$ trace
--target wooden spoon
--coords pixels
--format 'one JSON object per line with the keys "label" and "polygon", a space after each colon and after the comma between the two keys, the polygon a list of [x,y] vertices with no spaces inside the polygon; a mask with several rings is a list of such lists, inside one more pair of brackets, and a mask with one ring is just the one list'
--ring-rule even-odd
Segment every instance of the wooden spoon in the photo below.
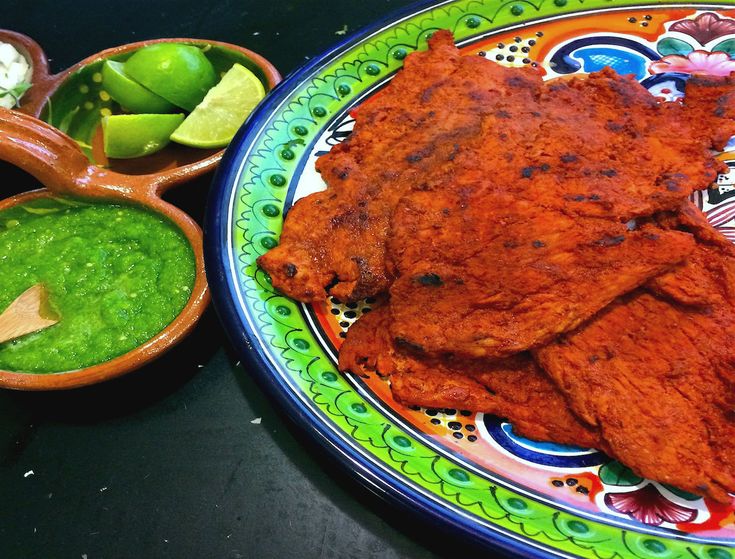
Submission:
{"label": "wooden spoon", "polygon": [[14,339],[46,328],[55,324],[59,321],[59,317],[54,317],[52,312],[47,308],[47,293],[43,284],[36,284],[24,292],[13,301],[0,316],[0,344]]}

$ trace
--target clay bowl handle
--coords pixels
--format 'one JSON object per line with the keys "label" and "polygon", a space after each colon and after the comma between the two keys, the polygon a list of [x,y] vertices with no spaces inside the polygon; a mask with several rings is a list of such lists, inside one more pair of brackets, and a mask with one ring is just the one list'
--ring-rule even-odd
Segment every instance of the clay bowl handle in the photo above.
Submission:
{"label": "clay bowl handle", "polygon": [[188,179],[190,175],[185,169],[150,175],[127,175],[107,170],[91,164],[75,141],[57,129],[33,117],[18,112],[0,108],[0,158],[26,171],[55,193],[95,198],[121,198],[156,205],[159,195],[169,187]]}
{"label": "clay bowl handle", "polygon": [[[126,44],[101,51],[54,75],[49,74],[48,61],[41,47],[29,37],[15,32],[0,29],[0,41],[10,43],[31,61],[33,67],[32,86],[21,99],[21,104],[16,111],[38,118],[51,98],[68,79],[89,66],[152,44],[170,42],[209,45],[229,54],[224,58],[231,62],[240,62],[250,66],[261,75],[269,91],[282,79],[273,65],[258,54],[237,45],[208,40],[185,38],[159,39]],[[193,150],[203,152],[197,157],[184,156],[182,160],[175,158],[171,162],[164,157],[161,161],[148,161],[141,166],[115,165],[120,173],[92,167],[86,162],[89,169],[87,179],[98,183],[100,193],[111,189],[116,195],[133,198],[143,202],[147,200],[152,204],[169,188],[203,175],[216,167],[225,152],[221,150]],[[83,163],[79,157],[68,155],[69,149],[59,154],[61,163],[68,160],[70,167],[78,170]],[[66,192],[84,195],[93,195],[92,189],[86,192],[76,190],[66,181]],[[54,183],[48,182],[49,188],[54,189]],[[86,181],[81,181],[79,186],[84,187]]]}

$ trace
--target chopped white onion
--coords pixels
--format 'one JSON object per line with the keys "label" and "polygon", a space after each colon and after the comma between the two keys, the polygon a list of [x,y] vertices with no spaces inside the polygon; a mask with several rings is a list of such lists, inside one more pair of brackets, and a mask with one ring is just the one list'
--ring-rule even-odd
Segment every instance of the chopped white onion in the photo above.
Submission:
{"label": "chopped white onion", "polygon": [[30,82],[32,74],[32,69],[27,59],[10,43],[0,43],[0,107],[11,108],[15,106],[22,95],[15,89],[24,84]]}

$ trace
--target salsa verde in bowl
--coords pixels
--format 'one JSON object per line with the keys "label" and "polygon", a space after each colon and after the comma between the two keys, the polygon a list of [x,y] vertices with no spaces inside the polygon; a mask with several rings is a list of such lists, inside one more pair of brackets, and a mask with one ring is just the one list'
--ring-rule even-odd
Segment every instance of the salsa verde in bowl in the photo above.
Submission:
{"label": "salsa verde in bowl", "polygon": [[50,307],[61,316],[59,324],[0,345],[0,387],[28,390],[66,389],[96,383],[131,371],[147,363],[180,341],[195,325],[210,300],[204,270],[201,229],[187,214],[161,199],[160,195],[177,181],[158,177],[124,175],[91,165],[73,140],[45,123],[19,112],[0,109],[0,157],[35,176],[46,188],[22,194],[0,201],[0,262],[3,272],[0,282],[0,310],[31,285],[42,283],[47,289]]}
{"label": "salsa verde in bowl", "polygon": [[181,311],[190,297],[195,275],[194,253],[184,234],[167,219],[142,208],[126,204],[87,202],[81,199],[41,196],[0,210],[0,258],[4,272],[0,277],[0,308],[6,308],[15,298],[32,285],[42,282],[48,293],[48,303],[61,319],[57,324],[37,332],[0,344],[0,370],[29,373],[50,373],[78,369],[102,363],[132,350],[164,329]]}

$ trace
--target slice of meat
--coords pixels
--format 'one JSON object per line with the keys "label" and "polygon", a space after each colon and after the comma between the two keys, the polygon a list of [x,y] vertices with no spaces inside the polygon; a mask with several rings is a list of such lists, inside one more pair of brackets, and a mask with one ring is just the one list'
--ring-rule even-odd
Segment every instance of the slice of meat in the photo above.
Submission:
{"label": "slice of meat", "polygon": [[369,313],[362,316],[350,326],[345,339],[339,349],[339,359],[338,366],[341,372],[348,371],[361,376],[368,376],[375,371],[382,376],[389,376],[396,372],[396,348],[391,339],[389,331],[390,316],[384,303],[383,305],[374,307]]}
{"label": "slice of meat", "polygon": [[583,329],[537,351],[539,362],[566,395],[574,410],[584,420],[597,427],[614,455],[639,474],[723,502],[728,502],[727,491],[735,490],[733,463],[723,455],[735,434],[730,411],[722,406],[723,392],[731,388],[722,379],[731,374],[728,364],[710,353],[712,344],[727,344],[720,331],[695,311],[683,311],[647,293],[639,293],[613,305]]}
{"label": "slice of meat", "polygon": [[[723,288],[735,289],[735,268],[730,263],[735,254],[735,246],[707,222],[706,216],[690,202],[686,202],[679,212],[661,215],[656,218],[662,226],[672,229],[685,231],[694,235],[697,240],[697,247],[684,263],[671,272],[651,279],[646,286],[652,291],[685,305],[704,306],[716,305],[721,299]],[[735,292],[727,296],[734,299]]]}
{"label": "slice of meat", "polygon": [[387,307],[380,307],[359,319],[350,329],[340,351],[339,366],[341,370],[365,375],[375,371],[390,378],[392,392],[396,400],[407,405],[417,405],[429,407],[465,409],[490,413],[507,418],[511,421],[516,432],[528,438],[587,447],[604,447],[595,431],[586,427],[570,412],[561,394],[535,364],[527,353],[493,363],[461,361],[453,362],[426,361],[414,356],[408,348],[395,347],[388,332],[390,317]]}
{"label": "slice of meat", "polygon": [[[583,420],[598,428],[612,454],[641,475],[723,502],[729,502],[728,492],[735,491],[735,458],[731,443],[735,435],[735,358],[730,348],[735,335],[735,299],[730,281],[735,265],[730,245],[722,245],[719,251],[713,245],[700,241],[694,256],[681,272],[674,272],[667,281],[669,286],[695,281],[713,289],[711,306],[702,308],[681,305],[640,290],[616,302],[580,329],[537,351],[536,359],[564,393],[573,409]],[[700,237],[717,238],[709,227],[700,223]],[[680,291],[674,290],[669,295],[679,296]]]}
{"label": "slice of meat", "polygon": [[[525,84],[523,99],[530,99],[542,79],[532,70],[517,71],[492,64],[479,57],[461,57],[448,32],[436,32],[430,43],[430,50],[407,56],[404,67],[384,90],[354,111],[355,127],[351,136],[317,161],[317,168],[327,185],[327,189],[299,200],[288,213],[278,247],[259,258],[258,263],[270,274],[274,286],[289,296],[302,301],[324,300],[326,291],[344,301],[354,301],[386,290],[392,278],[385,268],[385,240],[388,234],[389,219],[399,198],[415,185],[452,172],[452,161],[459,147],[473,145],[482,141],[481,126],[485,113],[506,105],[502,91],[493,91],[494,85],[512,78]],[[487,105],[481,106],[471,99],[481,94]]]}
{"label": "slice of meat", "polygon": [[685,119],[693,124],[690,138],[682,138],[678,141],[687,141],[694,139],[703,145],[708,145],[718,151],[722,151],[730,138],[735,134],[735,78],[731,76],[727,77],[701,76],[694,76],[689,78],[685,87],[685,97],[684,101],[687,114]]}
{"label": "slice of meat", "polygon": [[[706,188],[725,167],[709,150],[718,146],[722,135],[735,132],[734,111],[709,111],[710,101],[704,99],[696,82],[691,85],[691,104],[659,103],[631,76],[621,76],[608,68],[589,75],[548,81],[535,89],[533,99],[527,100],[527,84],[520,80],[507,79],[496,87],[503,88],[506,104],[498,111],[487,113],[482,122],[483,143],[470,146],[460,145],[454,160],[453,186],[458,189],[483,184],[497,192],[511,192],[521,199],[532,200],[542,207],[563,207],[569,214],[594,215],[626,221],[632,218],[675,209],[695,190]],[[735,90],[734,81],[719,88],[725,91]],[[496,102],[492,97],[478,98],[479,104]],[[699,101],[708,109],[696,110]],[[722,98],[729,102],[732,92]]]}
{"label": "slice of meat", "polygon": [[[696,251],[676,270],[651,279],[645,286],[654,293],[670,298],[674,301],[685,305],[706,307],[717,303],[718,299],[717,293],[719,287],[715,278],[723,273],[732,276],[732,272],[722,269],[718,250],[713,247],[706,247]],[[714,274],[701,275],[701,269],[721,267],[720,271],[713,269]],[[731,277],[729,281],[735,281],[735,277]]]}
{"label": "slice of meat", "polygon": [[601,449],[606,448],[594,429],[589,428],[577,419],[567,406],[562,396],[549,380],[535,365],[528,355],[523,353],[522,357],[496,364],[475,365],[459,364],[451,367],[431,365],[417,360],[410,362],[403,372],[391,374],[391,386],[394,397],[403,404],[430,407],[468,409],[493,414],[507,419],[511,422],[516,433],[529,439]]}
{"label": "slice of meat", "polygon": [[535,202],[506,197],[485,189],[457,191],[449,187],[440,191],[413,193],[405,198],[394,214],[392,239],[389,246],[400,272],[391,289],[392,334],[431,355],[451,353],[458,356],[499,358],[544,344],[560,333],[575,327],[615,299],[683,261],[695,245],[690,234],[650,227],[630,232],[625,225],[614,220],[569,215],[562,210],[537,206]]}

